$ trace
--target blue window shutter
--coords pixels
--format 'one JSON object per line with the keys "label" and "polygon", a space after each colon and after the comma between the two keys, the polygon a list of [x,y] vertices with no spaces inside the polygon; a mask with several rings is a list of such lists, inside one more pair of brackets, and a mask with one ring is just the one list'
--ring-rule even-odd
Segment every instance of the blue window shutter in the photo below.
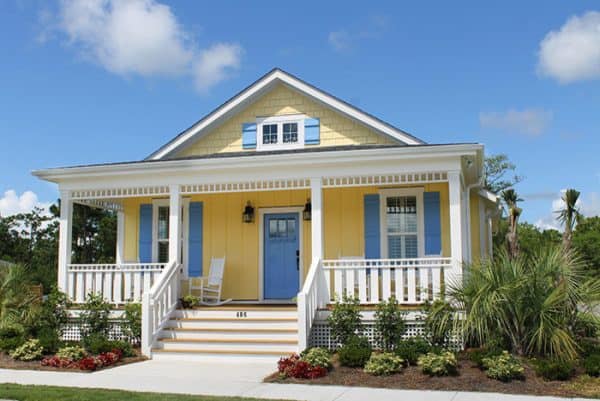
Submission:
{"label": "blue window shutter", "polygon": [[305,139],[305,144],[320,144],[320,118],[308,118],[304,120],[305,133],[304,131]]}
{"label": "blue window shutter", "polygon": [[441,255],[441,230],[440,207],[440,192],[424,192],[423,198],[424,202],[424,217],[425,225],[424,229],[425,233],[425,255]]}
{"label": "blue window shutter", "polygon": [[197,277],[202,276],[203,270],[203,202],[190,202],[189,207],[189,236],[188,259],[188,273],[189,277]]}
{"label": "blue window shutter", "polygon": [[152,204],[141,204],[140,207],[139,234],[139,259],[140,263],[148,263],[152,262],[152,231],[153,209]]}
{"label": "blue window shutter", "polygon": [[242,123],[242,131],[243,149],[252,149],[256,148],[257,140],[257,123]]}
{"label": "blue window shutter", "polygon": [[365,252],[365,259],[376,259],[380,258],[380,202],[378,194],[368,194],[364,196],[364,230]]}

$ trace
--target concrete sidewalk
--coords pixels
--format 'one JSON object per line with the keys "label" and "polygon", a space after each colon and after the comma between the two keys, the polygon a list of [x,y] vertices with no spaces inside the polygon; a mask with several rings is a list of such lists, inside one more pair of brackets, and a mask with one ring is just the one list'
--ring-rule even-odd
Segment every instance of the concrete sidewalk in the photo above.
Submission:
{"label": "concrete sidewalk", "polygon": [[377,401],[381,400],[442,401],[538,401],[565,400],[565,398],[499,394],[493,393],[474,393],[447,391],[394,390],[336,386],[281,384],[263,383],[262,379],[274,371],[274,365],[262,363],[210,363],[171,361],[155,361],[151,360],[91,373],[33,371],[0,369],[0,383],[10,383],[116,389],[135,391],[208,395],[251,397],[258,398],[321,401]]}

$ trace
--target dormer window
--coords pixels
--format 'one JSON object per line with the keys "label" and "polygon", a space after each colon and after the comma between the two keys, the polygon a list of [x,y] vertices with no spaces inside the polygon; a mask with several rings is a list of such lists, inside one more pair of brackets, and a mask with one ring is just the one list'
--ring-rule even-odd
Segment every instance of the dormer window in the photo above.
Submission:
{"label": "dormer window", "polygon": [[259,118],[257,119],[258,137],[257,150],[271,150],[288,149],[302,147],[304,143],[304,115],[286,115],[284,116],[278,116]]}

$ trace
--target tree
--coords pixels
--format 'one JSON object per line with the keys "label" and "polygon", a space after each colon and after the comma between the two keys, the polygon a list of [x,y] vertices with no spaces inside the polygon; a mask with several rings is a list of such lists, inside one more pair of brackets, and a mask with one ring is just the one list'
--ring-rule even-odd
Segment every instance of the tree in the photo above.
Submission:
{"label": "tree", "polygon": [[563,245],[567,250],[571,248],[573,230],[575,226],[576,222],[580,220],[582,216],[577,205],[577,202],[580,195],[580,192],[574,189],[567,189],[562,196],[562,200],[565,206],[560,210],[556,211],[559,222],[564,225],[563,240]]}
{"label": "tree", "polygon": [[511,188],[503,190],[500,196],[504,202],[507,209],[508,219],[508,232],[506,235],[507,244],[509,256],[515,259],[519,252],[518,233],[518,220],[523,210],[517,206],[517,202],[522,201],[518,196],[515,190]]}
{"label": "tree", "polygon": [[[485,158],[484,167],[484,185],[485,189],[497,194],[501,193],[504,190],[514,186],[518,183],[522,181],[524,177],[513,173],[516,169],[516,165],[509,160],[507,154],[500,154],[496,155],[491,155]],[[508,178],[505,176],[510,173],[512,177]]]}
{"label": "tree", "polygon": [[578,223],[573,234],[572,244],[574,249],[582,259],[586,266],[585,274],[591,277],[600,277],[600,216],[593,217],[582,217]]}

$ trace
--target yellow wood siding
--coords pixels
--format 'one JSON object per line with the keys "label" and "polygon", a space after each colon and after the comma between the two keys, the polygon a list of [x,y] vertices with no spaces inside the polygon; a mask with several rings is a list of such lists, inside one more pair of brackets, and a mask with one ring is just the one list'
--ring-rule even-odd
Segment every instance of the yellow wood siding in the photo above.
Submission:
{"label": "yellow wood siding", "polygon": [[[223,292],[223,297],[241,300],[254,300],[259,298],[259,208],[303,207],[311,193],[307,190],[287,190],[283,191],[195,195],[189,198],[191,202],[199,201],[203,202],[203,265],[205,274],[210,264],[210,258],[226,256],[226,265]],[[364,194],[378,193],[379,187],[356,187],[348,188],[325,189],[323,193],[324,225],[324,252],[326,258],[337,258],[341,256],[364,256]],[[153,203],[151,198],[124,199],[125,229],[125,261],[136,261],[138,256],[139,205],[145,203]],[[450,241],[448,197],[448,187],[446,183],[424,185],[424,191],[440,191],[442,243],[442,256],[450,256]],[[303,233],[302,264],[304,275],[308,272],[311,260],[311,222],[301,220]],[[250,224],[242,222],[242,212],[248,200],[255,207],[255,222]],[[183,283],[182,291],[187,294],[187,283]]]}
{"label": "yellow wood siding", "polygon": [[[242,152],[242,124],[248,122],[254,122],[257,117],[276,116],[292,114],[304,114],[312,118],[320,118],[320,144],[307,146],[328,146],[366,144],[396,144],[396,141],[365,127],[365,126],[350,119],[337,112],[318,103],[282,84],[278,84],[277,86],[249,106],[197,141],[179,152],[176,157],[200,155],[227,152]],[[246,150],[252,152],[256,150]]]}

